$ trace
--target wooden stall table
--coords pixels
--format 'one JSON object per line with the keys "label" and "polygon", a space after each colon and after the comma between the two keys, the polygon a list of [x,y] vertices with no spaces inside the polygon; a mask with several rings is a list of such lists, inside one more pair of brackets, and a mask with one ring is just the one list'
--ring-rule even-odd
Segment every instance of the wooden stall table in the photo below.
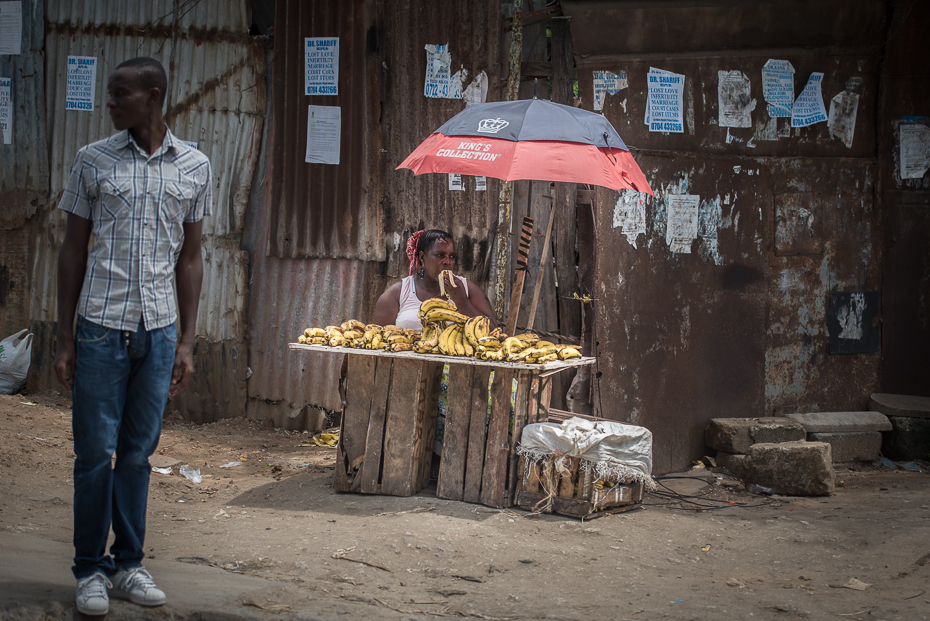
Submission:
{"label": "wooden stall table", "polygon": [[[547,420],[551,383],[547,378],[565,369],[595,363],[594,357],[538,364],[493,362],[471,358],[409,352],[394,352],[290,343],[290,349],[347,355],[346,391],[333,486],[338,491],[409,496],[425,488],[429,482],[443,365],[450,364],[443,446],[436,491],[438,497],[488,505],[496,508],[510,507],[521,475],[516,450],[524,425]],[[510,415],[513,380],[517,380],[512,428]],[[495,374],[489,391],[490,372]]]}

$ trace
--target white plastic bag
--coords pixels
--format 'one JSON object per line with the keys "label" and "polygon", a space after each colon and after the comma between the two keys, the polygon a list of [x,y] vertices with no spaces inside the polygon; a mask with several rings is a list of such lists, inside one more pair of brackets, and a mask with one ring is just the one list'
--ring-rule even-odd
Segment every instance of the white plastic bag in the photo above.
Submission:
{"label": "white plastic bag", "polygon": [[0,394],[12,394],[17,393],[25,382],[31,359],[31,350],[33,335],[26,328],[7,338],[0,342]]}

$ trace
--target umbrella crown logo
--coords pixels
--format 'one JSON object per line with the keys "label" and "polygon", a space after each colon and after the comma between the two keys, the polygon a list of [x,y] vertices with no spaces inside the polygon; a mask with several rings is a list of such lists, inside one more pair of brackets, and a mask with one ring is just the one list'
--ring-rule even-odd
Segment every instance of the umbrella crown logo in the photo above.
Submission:
{"label": "umbrella crown logo", "polygon": [[509,125],[509,122],[500,118],[494,119],[484,119],[479,122],[477,131],[481,133],[498,133],[500,130]]}

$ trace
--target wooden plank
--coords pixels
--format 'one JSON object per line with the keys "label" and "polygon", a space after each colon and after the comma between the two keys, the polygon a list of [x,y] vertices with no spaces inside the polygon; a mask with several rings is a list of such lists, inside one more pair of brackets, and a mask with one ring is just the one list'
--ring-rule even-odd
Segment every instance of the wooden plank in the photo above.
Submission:
{"label": "wooden plank", "polygon": [[565,457],[565,466],[569,472],[568,476],[562,475],[558,493],[560,497],[569,498],[573,498],[575,494],[575,487],[577,480],[579,468],[579,458],[575,457]]}
{"label": "wooden plank", "polygon": [[491,372],[489,368],[477,368],[473,376],[471,400],[471,413],[468,431],[468,444],[463,492],[463,501],[477,503],[481,501],[481,491],[485,457],[487,432],[488,392],[489,377]]}
{"label": "wooden plank", "polygon": [[[625,505],[612,507],[592,513],[593,506],[591,502],[575,499],[564,498],[556,496],[552,500],[551,512],[572,517],[591,519],[612,513],[619,513],[636,508],[640,505],[639,501],[631,500]],[[546,494],[535,492],[520,491],[516,495],[516,505],[527,510],[531,510],[541,501],[546,498]],[[636,497],[635,491],[632,498]]]}
{"label": "wooden plank", "polygon": [[510,335],[515,333],[523,292],[525,276],[528,268],[527,263],[529,249],[532,238],[533,218],[526,215],[523,219],[517,257],[517,266],[513,281],[510,304],[505,327],[505,332]]}
{"label": "wooden plank", "polygon": [[438,413],[439,396],[442,378],[443,364],[435,362],[422,362],[421,396],[417,413],[418,427],[423,433],[418,433],[415,454],[419,455],[418,459],[415,492],[421,490],[429,484],[432,460],[435,456],[434,451],[435,436]]}
{"label": "wooden plank", "polygon": [[[468,434],[472,408],[472,392],[475,367],[457,364],[451,364],[449,374],[445,426],[443,438],[443,445],[436,491],[437,497],[454,500],[463,500],[465,470],[468,447]],[[479,408],[479,414],[484,414],[486,408]]]}
{"label": "wooden plank", "polygon": [[533,381],[534,373],[526,371],[519,371],[517,375],[518,384],[514,398],[514,415],[510,438],[507,485],[506,485],[509,501],[512,504],[514,494],[523,473],[519,465],[519,461],[516,450],[522,438],[523,427],[528,423],[529,396]]}
{"label": "wooden plank", "polygon": [[421,386],[422,362],[400,359],[395,361],[386,410],[386,422],[381,492],[388,495],[401,496],[409,496],[415,493],[416,455],[411,449],[417,438],[418,422],[416,414],[419,408]]}
{"label": "wooden plank", "polygon": [[347,362],[346,384],[347,388],[346,405],[339,441],[339,454],[342,458],[346,481],[339,484],[346,489],[342,491],[358,491],[362,480],[357,476],[364,461],[375,371],[377,360],[373,358],[349,355]]}
{"label": "wooden plank", "polygon": [[539,480],[540,472],[540,467],[538,463],[531,460],[525,467],[525,491],[535,492],[539,492],[540,486]]}
{"label": "wooden plank", "polygon": [[337,458],[334,467],[334,476],[332,484],[332,488],[336,491],[341,492],[349,492],[349,486],[347,472],[346,473],[348,461],[343,448],[344,429],[346,416],[344,411],[340,419],[339,433],[339,442],[337,446]]}
{"label": "wooden plank", "polygon": [[482,479],[481,503],[490,506],[500,508],[508,506],[510,501],[506,493],[506,483],[509,446],[508,437],[510,414],[510,401],[512,390],[513,371],[509,369],[500,369],[495,372],[493,384],[491,388],[491,410],[486,447],[484,471]]}
{"label": "wooden plank", "polygon": [[360,475],[361,480],[360,489],[362,493],[374,494],[379,492],[380,476],[382,465],[385,418],[393,365],[390,360],[373,358],[379,362],[375,370],[368,428],[365,460]]}
{"label": "wooden plank", "polygon": [[535,323],[536,311],[543,279],[543,276],[548,265],[547,261],[552,230],[555,218],[554,205],[550,211],[547,228],[542,248],[539,269],[527,318],[527,331],[531,331]]}

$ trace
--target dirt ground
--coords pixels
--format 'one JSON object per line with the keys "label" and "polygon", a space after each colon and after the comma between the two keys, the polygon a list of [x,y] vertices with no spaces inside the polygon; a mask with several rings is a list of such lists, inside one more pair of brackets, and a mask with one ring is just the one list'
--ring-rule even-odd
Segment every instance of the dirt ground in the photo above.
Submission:
{"label": "dirt ground", "polygon": [[[172,475],[152,473],[146,546],[148,564],[162,585],[188,575],[214,576],[216,589],[232,589],[230,600],[220,604],[177,585],[164,609],[145,610],[124,602],[113,602],[108,619],[437,619],[441,618],[590,620],[595,619],[811,619],[930,620],[930,475],[872,467],[838,468],[836,494],[823,498],[766,497],[749,494],[732,477],[705,469],[660,478],[660,493],[648,495],[641,509],[587,521],[436,499],[431,488],[409,498],[334,493],[330,486],[336,450],[309,445],[310,435],[284,432],[258,421],[240,419],[199,426],[168,420],[153,465],[172,465]],[[70,566],[72,454],[69,398],[51,394],[0,396],[0,543],[0,565],[6,566],[7,577],[0,581],[0,619],[74,619]],[[184,463],[200,469],[205,479],[195,486],[177,472]],[[37,571],[49,584],[44,591],[28,587]],[[219,468],[234,460],[241,466]],[[13,560],[13,549],[26,551]]]}

